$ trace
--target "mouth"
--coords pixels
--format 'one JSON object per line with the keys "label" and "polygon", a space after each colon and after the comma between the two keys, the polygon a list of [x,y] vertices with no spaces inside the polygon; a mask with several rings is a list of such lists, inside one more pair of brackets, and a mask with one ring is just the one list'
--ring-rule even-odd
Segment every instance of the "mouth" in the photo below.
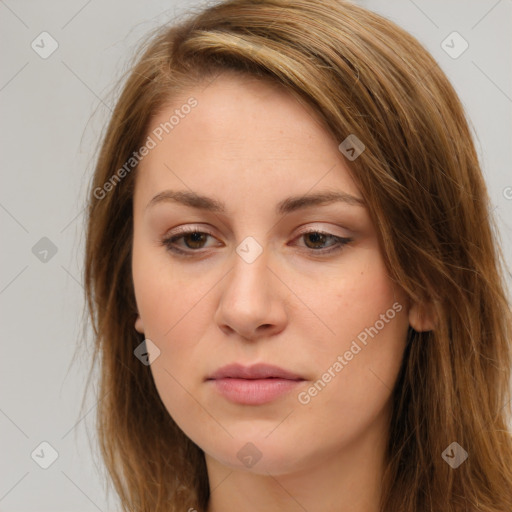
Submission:
{"label": "mouth", "polygon": [[270,402],[282,395],[291,391],[306,379],[292,372],[276,366],[264,364],[259,364],[248,367],[237,364],[232,364],[221,368],[209,376],[206,380],[223,396],[231,402],[246,405],[259,405]]}
{"label": "mouth", "polygon": [[291,380],[304,380],[301,376],[277,366],[259,363],[251,366],[246,366],[236,363],[222,367],[209,376],[207,380],[212,380],[227,378],[242,379],[251,380],[273,378]]}

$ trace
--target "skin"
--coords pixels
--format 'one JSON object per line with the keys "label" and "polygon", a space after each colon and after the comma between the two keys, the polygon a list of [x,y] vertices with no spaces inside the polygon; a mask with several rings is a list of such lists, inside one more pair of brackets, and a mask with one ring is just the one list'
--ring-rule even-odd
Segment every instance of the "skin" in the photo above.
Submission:
{"label": "skin", "polygon": [[[409,324],[419,331],[432,328],[426,319],[421,323],[420,307],[412,303],[387,273],[374,226],[366,207],[338,202],[277,216],[274,205],[289,196],[329,190],[341,191],[363,198],[335,141],[313,112],[276,85],[223,72],[209,86],[192,88],[153,118],[149,132],[170,117],[192,95],[199,103],[142,161],[138,169],[134,197],[133,279],[139,316],[134,327],[157,346],[161,353],[150,366],[161,400],[179,427],[204,451],[211,490],[208,512],[253,511],[377,511],[390,413],[391,391],[399,370]],[[218,368],[234,361],[247,365],[264,361],[292,371],[306,379],[292,391],[268,403],[256,406],[231,403],[204,379]],[[403,307],[306,405],[298,400],[298,392],[308,390],[346,352],[357,335],[373,324],[397,302]],[[191,191],[215,198],[226,205],[226,213],[214,213],[167,201],[146,207],[155,195],[167,189]],[[183,225],[213,233],[199,242],[188,236],[174,243],[192,255],[188,258],[173,254],[161,242]],[[332,247],[335,239],[317,240],[302,233],[317,230],[353,240],[338,251],[318,257],[318,251]],[[264,251],[250,264],[238,255],[235,249],[251,235]],[[262,457],[249,468],[236,455],[248,442],[255,446]]]}

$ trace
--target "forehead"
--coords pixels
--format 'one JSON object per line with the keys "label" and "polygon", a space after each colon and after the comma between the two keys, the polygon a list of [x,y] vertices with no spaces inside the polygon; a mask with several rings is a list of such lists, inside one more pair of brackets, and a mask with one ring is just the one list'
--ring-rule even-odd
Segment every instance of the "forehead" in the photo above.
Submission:
{"label": "forehead", "polygon": [[[258,195],[260,200],[264,197],[276,204],[285,189],[288,194],[305,193],[317,185],[358,195],[358,191],[334,139],[313,109],[303,104],[280,84],[228,73],[219,76],[210,83],[194,86],[177,97],[154,117],[149,130],[150,134],[160,127],[168,125],[172,114],[179,115],[179,122],[169,130],[141,162],[137,171],[137,191],[146,197],[167,188],[191,189],[198,193],[225,197],[225,202],[235,195]],[[181,109],[192,98],[197,102],[194,108]]]}

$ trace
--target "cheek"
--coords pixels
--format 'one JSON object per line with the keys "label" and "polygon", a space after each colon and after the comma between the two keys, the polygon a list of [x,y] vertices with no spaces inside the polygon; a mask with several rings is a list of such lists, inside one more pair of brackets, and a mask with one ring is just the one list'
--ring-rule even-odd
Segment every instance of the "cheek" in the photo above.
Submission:
{"label": "cheek", "polygon": [[209,289],[202,280],[192,286],[190,280],[173,273],[169,264],[159,266],[155,261],[151,264],[138,259],[134,252],[133,267],[133,277],[138,309],[144,323],[144,335],[155,343],[161,352],[151,364],[150,368],[157,391],[165,407],[178,426],[185,432],[189,432],[192,424],[199,421],[207,431],[211,426],[204,410],[194,398],[194,392],[190,377],[199,378],[200,370],[194,362],[201,361],[201,351],[198,343],[204,326],[199,325],[200,319],[206,318],[205,301],[201,301]]}
{"label": "cheek", "polygon": [[302,293],[307,299],[307,303],[329,329],[328,334],[321,343],[323,349],[348,350],[353,339],[376,324],[383,349],[389,338],[391,345],[396,338],[400,345],[407,332],[408,323],[407,314],[407,299],[402,289],[390,279],[383,259],[377,246],[373,244],[364,250],[359,250],[347,256],[342,264],[333,267],[323,276],[318,276],[322,283],[321,288],[312,283],[309,289],[305,289]]}
{"label": "cheek", "polygon": [[182,266],[173,263],[170,257],[162,247],[144,247],[135,238],[132,261],[132,272],[137,306],[144,323],[145,335],[150,338],[164,342],[167,338],[171,339],[176,329],[191,328],[194,324],[190,322],[191,315],[197,315],[196,309],[211,287],[208,278],[196,279],[192,273],[182,272]]}
{"label": "cheek", "polygon": [[[317,312],[331,332],[327,336],[315,339],[314,343],[305,348],[312,356],[318,371],[316,385],[311,386],[304,397],[304,407],[314,409],[315,418],[324,419],[327,424],[333,421],[333,428],[347,427],[347,420],[353,426],[362,424],[380,413],[390,397],[402,361],[408,329],[407,303],[405,293],[389,278],[384,262],[377,251],[367,251],[356,260],[348,262],[341,277],[335,276],[327,281],[329,285],[322,293],[310,294],[308,305]],[[332,418],[329,411],[331,404],[344,413],[339,417]]]}

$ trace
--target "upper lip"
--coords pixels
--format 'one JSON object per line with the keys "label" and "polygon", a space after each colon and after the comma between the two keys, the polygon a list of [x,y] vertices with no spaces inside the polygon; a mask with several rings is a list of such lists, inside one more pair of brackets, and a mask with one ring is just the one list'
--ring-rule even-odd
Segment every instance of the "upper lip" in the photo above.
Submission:
{"label": "upper lip", "polygon": [[221,367],[207,378],[207,380],[212,380],[226,378],[253,379],[278,378],[293,380],[305,380],[300,376],[277,366],[262,363],[246,366],[236,363]]}

